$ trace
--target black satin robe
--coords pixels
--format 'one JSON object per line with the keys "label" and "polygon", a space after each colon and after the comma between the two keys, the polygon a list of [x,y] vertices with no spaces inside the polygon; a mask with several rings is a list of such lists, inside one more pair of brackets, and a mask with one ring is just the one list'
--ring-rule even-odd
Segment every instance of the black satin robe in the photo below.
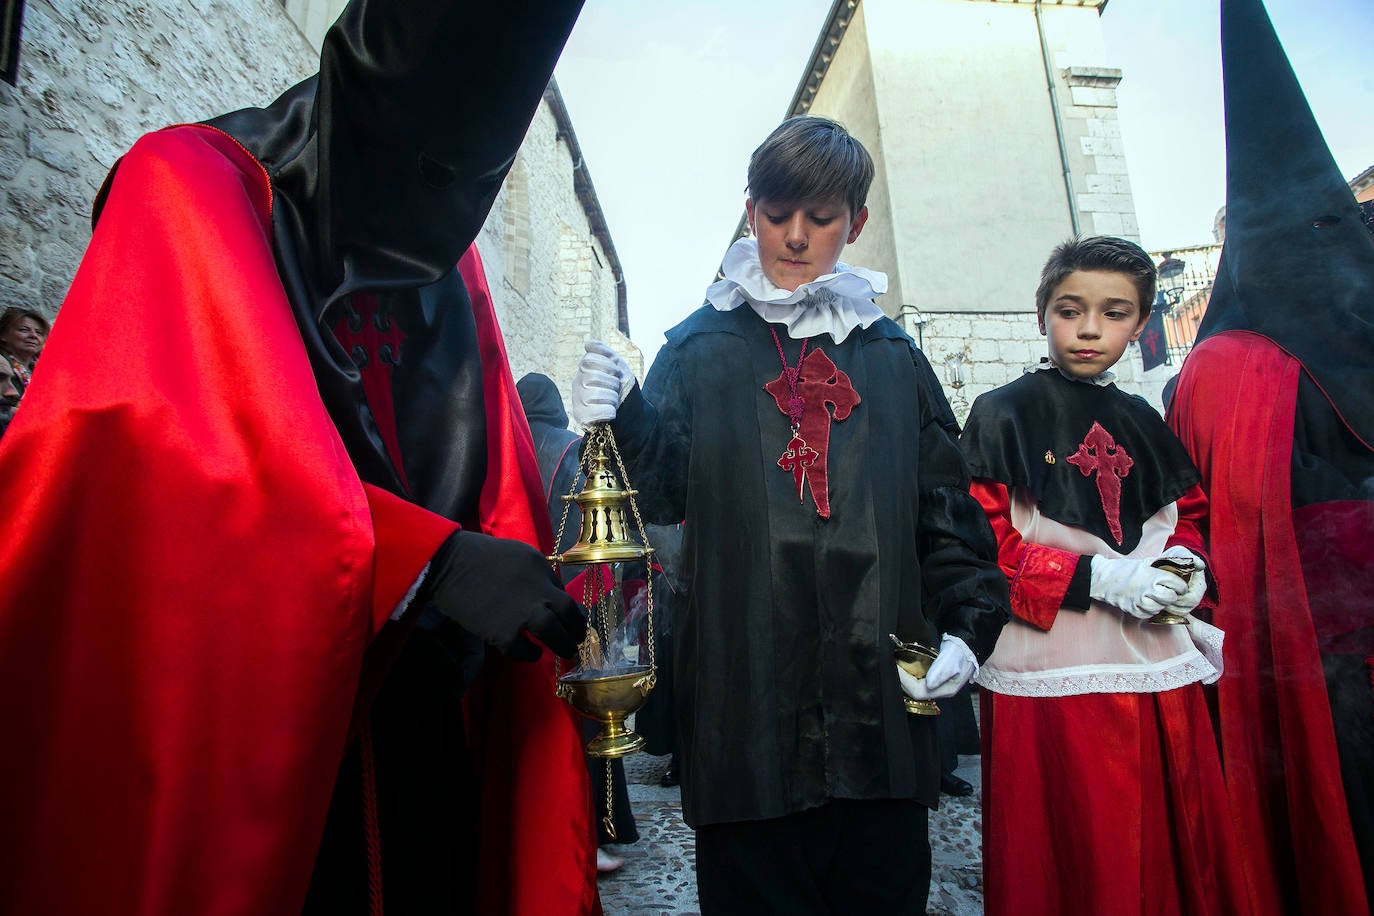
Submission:
{"label": "black satin robe", "polygon": [[[789,440],[789,421],[764,389],[783,369],[766,323],[747,306],[721,313],[706,305],[669,333],[641,392],[634,389],[613,426],[648,522],[686,521],[682,560],[688,590],[676,609],[674,655],[684,813],[692,826],[783,816],[838,799],[912,799],[936,806],[939,772],[935,720],[906,713],[887,634],[938,646],[941,632],[960,637],[984,659],[1008,616],[1007,583],[995,564],[996,546],[985,515],[968,493],[968,470],[941,420],[949,414],[925,358],[895,324],[886,318],[836,344],[827,336],[812,340],[850,379],[862,401],[845,420],[831,423],[828,464],[831,517],[823,520],[810,496],[800,502],[792,475],[775,464]],[[778,329],[790,365],[796,365],[800,344]]]}

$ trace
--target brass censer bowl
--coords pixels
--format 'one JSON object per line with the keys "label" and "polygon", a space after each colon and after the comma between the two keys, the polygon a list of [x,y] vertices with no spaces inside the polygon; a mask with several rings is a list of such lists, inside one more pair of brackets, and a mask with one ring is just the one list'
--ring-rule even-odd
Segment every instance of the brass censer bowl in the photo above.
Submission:
{"label": "brass censer bowl", "polygon": [[[892,651],[894,659],[900,668],[915,678],[924,679],[937,655],[937,651],[921,644],[903,642],[893,634],[889,634],[894,646]],[[934,700],[918,700],[904,695],[903,700],[907,713],[930,716],[940,715],[940,711]]]}
{"label": "brass censer bowl", "polygon": [[639,751],[645,746],[645,739],[625,726],[626,719],[644,703],[652,687],[650,666],[637,666],[623,673],[587,677],[572,673],[559,677],[556,690],[557,695],[572,705],[579,713],[602,724],[602,731],[587,745],[586,754],[597,758],[619,758]]}

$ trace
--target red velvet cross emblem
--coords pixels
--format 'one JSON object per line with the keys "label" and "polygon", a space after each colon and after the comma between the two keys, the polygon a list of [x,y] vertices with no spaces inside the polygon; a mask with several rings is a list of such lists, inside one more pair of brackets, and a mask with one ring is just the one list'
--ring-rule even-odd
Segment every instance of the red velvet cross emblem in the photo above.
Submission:
{"label": "red velvet cross emblem", "polygon": [[1149,329],[1144,336],[1143,345],[1148,351],[1151,357],[1157,356],[1159,347],[1159,334],[1155,329]]}
{"label": "red velvet cross emblem", "polygon": [[827,405],[833,407],[833,420],[845,420],[862,400],[846,376],[822,350],[814,350],[803,359],[798,370],[786,370],[776,379],[764,386],[784,415],[791,416],[794,408],[792,391],[787,372],[796,371],[796,399],[802,401],[800,420],[794,427],[791,440],[777,463],[779,467],[792,473],[797,486],[799,500],[804,499],[804,485],[809,486],[819,516],[830,518],[827,472],[827,460],[832,414]]}
{"label": "red velvet cross emblem", "polygon": [[1096,484],[1110,531],[1119,546],[1123,540],[1120,515],[1121,480],[1126,477],[1134,462],[1124,448],[1117,446],[1112,435],[1095,421],[1077,451],[1065,460],[1078,467],[1085,478],[1093,472],[1097,472]]}
{"label": "red velvet cross emblem", "polygon": [[367,402],[402,486],[408,487],[400,452],[392,394],[391,378],[394,367],[399,365],[403,335],[387,311],[380,306],[375,296],[368,294],[355,294],[345,306],[345,313],[335,324],[333,330],[335,337],[348,353],[359,371]]}

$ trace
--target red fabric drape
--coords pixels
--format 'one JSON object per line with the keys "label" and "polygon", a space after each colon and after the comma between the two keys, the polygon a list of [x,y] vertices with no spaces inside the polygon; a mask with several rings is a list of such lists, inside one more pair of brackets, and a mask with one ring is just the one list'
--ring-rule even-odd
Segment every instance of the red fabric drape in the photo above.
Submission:
{"label": "red fabric drape", "polygon": [[[182,127],[146,136],[126,156],[26,399],[0,446],[0,503],[6,512],[0,559],[0,731],[0,910],[28,914],[295,914],[300,912],[344,742],[364,649],[373,632],[374,531],[364,490],[323,406],[269,247],[270,192],[262,168],[229,138],[208,128]],[[429,555],[410,556],[412,580]]]}
{"label": "red fabric drape", "polygon": [[1369,913],[1342,785],[1331,716],[1292,520],[1290,467],[1300,363],[1264,336],[1234,330],[1210,337],[1193,350],[1181,371],[1168,420],[1196,462],[1211,502],[1210,543],[1220,595],[1213,620],[1226,634],[1226,673],[1216,686],[1222,756],[1230,796],[1248,859],[1247,875],[1255,903],[1277,913]]}
{"label": "red fabric drape", "polygon": [[[363,488],[319,398],[310,365],[278,277],[270,243],[271,188],[262,167],[225,134],[197,125],[143,137],[124,159],[32,387],[0,446],[0,504],[6,511],[0,565],[0,724],[0,911],[28,914],[298,914],[303,904],[369,641],[453,525],[401,500]],[[552,690],[549,666],[503,666],[485,676],[489,723],[478,746],[510,764],[488,762],[488,878],[510,886],[492,911],[582,913],[596,910],[591,809],[576,733]],[[489,420],[489,474],[481,503],[488,530],[546,545],[549,537],[534,457],[488,300],[477,302]],[[374,525],[405,537],[377,548]]]}

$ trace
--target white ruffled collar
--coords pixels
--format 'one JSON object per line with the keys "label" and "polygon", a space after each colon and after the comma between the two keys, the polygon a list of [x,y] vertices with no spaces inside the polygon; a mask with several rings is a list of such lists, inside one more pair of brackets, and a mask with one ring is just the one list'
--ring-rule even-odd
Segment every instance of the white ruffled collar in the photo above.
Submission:
{"label": "white ruffled collar", "polygon": [[1084,379],[1076,377],[1065,371],[1049,357],[1042,357],[1040,363],[1026,368],[1026,373],[1053,370],[1057,371],[1065,378],[1071,381],[1103,387],[1113,384],[1116,380],[1116,374],[1110,369],[1090,378]]}
{"label": "white ruffled collar", "polygon": [[743,237],[731,246],[722,263],[723,278],[707,288],[706,299],[719,311],[731,311],[746,301],[766,322],[786,325],[788,336],[797,340],[829,333],[836,343],[842,342],[855,327],[867,328],[886,313],[872,300],[887,291],[887,276],[882,272],[836,263],[835,272],[822,276],[791,291],[778,288],[764,274],[759,257],[757,240]]}

